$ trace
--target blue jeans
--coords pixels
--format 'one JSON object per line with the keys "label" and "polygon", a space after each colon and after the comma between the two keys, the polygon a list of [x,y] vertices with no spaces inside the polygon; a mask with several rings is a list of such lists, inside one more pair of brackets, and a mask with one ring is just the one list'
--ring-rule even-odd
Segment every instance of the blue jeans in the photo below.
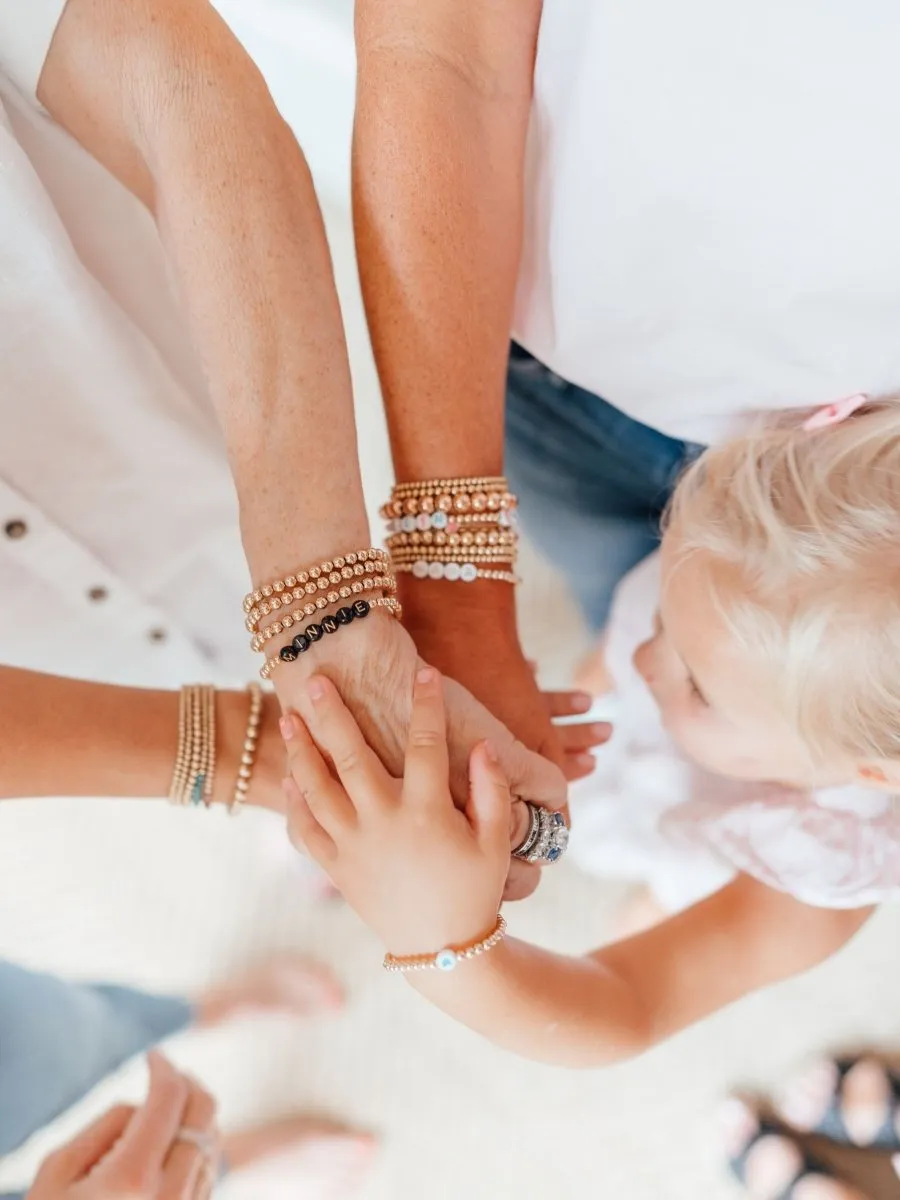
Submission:
{"label": "blue jeans", "polygon": [[624,575],[659,545],[661,516],[681,473],[702,451],[703,447],[669,437],[630,418],[594,394],[561,379],[521,347],[512,344],[508,370],[506,412],[506,470],[513,491],[518,494],[523,525],[532,541],[566,578],[592,630],[599,631],[604,627],[615,588]]}
{"label": "blue jeans", "polygon": [[[192,1006],[185,1000],[153,995],[109,984],[76,984],[0,961],[0,1156],[9,1153],[88,1093],[100,1081],[132,1057],[188,1026],[195,1016]],[[15,1195],[0,1200],[19,1200]]]}

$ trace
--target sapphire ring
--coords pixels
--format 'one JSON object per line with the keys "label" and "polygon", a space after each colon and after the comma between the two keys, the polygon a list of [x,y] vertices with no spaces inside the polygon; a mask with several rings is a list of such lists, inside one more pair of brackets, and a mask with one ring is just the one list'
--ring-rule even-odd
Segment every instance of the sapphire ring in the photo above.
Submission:
{"label": "sapphire ring", "polygon": [[549,810],[529,801],[525,801],[529,814],[530,821],[528,830],[523,841],[512,853],[514,857],[529,863],[542,866],[554,863],[560,859],[567,848],[569,837],[569,830],[562,812]]}

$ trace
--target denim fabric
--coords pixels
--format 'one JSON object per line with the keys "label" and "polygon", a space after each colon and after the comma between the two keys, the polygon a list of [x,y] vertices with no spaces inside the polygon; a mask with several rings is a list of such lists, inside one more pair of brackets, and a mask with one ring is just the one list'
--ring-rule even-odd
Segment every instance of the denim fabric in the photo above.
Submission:
{"label": "denim fabric", "polygon": [[682,470],[702,452],[703,447],[673,439],[626,416],[599,397],[560,378],[521,347],[512,344],[508,370],[506,412],[506,469],[513,491],[518,494],[523,527],[539,549],[564,574],[592,629],[599,632],[605,624],[614,590],[623,576],[658,546],[661,516]]}
{"label": "denim fabric", "polygon": [[0,1155],[7,1154],[88,1093],[102,1079],[132,1057],[192,1023],[194,1013],[191,1005],[183,999],[151,995],[119,986],[103,984],[76,984],[0,961]]}

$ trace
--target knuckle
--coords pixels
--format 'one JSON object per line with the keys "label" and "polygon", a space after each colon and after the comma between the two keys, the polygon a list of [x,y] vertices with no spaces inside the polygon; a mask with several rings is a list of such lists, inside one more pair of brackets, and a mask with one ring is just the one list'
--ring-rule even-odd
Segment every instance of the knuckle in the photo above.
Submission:
{"label": "knuckle", "polygon": [[336,767],[339,772],[350,772],[356,770],[361,764],[361,756],[357,748],[351,747],[343,750],[338,753],[334,761]]}
{"label": "knuckle", "polygon": [[154,1183],[147,1170],[133,1164],[125,1164],[116,1172],[115,1179],[114,1193],[118,1200],[155,1200],[155,1190]]}
{"label": "knuckle", "polygon": [[434,749],[441,745],[444,740],[444,735],[437,730],[426,728],[418,728],[410,731],[409,739],[410,747],[416,749]]}

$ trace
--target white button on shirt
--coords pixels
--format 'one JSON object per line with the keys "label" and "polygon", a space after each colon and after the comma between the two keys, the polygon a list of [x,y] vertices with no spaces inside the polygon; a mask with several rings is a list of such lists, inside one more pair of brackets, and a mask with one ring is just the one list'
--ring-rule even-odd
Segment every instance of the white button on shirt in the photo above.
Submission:
{"label": "white button on shirt", "polygon": [[141,205],[43,113],[35,98],[37,80],[64,0],[0,0],[0,390],[3,434],[0,449],[0,662],[84,677],[157,686],[176,686],[193,678],[240,684],[253,677],[257,664],[248,649],[240,605],[248,580],[238,533],[236,501],[218,427],[167,279],[163,253],[152,221]]}

